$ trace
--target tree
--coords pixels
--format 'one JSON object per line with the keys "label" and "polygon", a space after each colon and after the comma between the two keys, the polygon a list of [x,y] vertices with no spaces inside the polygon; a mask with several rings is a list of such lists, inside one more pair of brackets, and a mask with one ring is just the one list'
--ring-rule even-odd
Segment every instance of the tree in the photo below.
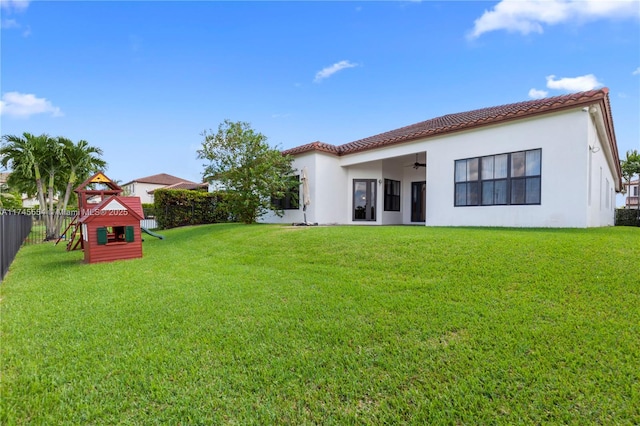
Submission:
{"label": "tree", "polygon": [[[0,165],[6,168],[10,166],[12,172],[8,181],[9,186],[30,196],[37,195],[40,212],[45,224],[47,240],[55,239],[59,235],[62,215],[68,201],[69,185],[71,180],[71,187],[77,178],[88,177],[90,172],[96,171],[107,164],[98,157],[101,153],[99,149],[89,146],[84,140],[75,145],[66,138],[53,138],[46,134],[36,136],[26,132],[22,136],[8,135],[3,136],[3,143],[0,149]],[[62,206],[55,206],[54,201],[55,196],[65,192],[65,200]]]}
{"label": "tree", "polygon": [[197,151],[198,159],[208,160],[202,177],[208,181],[214,180],[220,183],[227,192],[227,207],[240,221],[248,224],[253,223],[270,209],[280,216],[284,212],[271,204],[272,197],[282,197],[296,183],[291,156],[283,156],[280,150],[270,147],[267,143],[267,137],[260,133],[256,133],[247,122],[233,122],[226,120],[219,125],[217,133],[203,131],[202,149]]}
{"label": "tree", "polygon": [[58,203],[58,208],[55,215],[59,217],[62,211],[66,211],[69,199],[76,184],[79,179],[83,181],[97,171],[106,169],[106,162],[99,157],[103,154],[101,149],[89,145],[87,141],[81,140],[74,144],[71,140],[62,137],[58,137],[58,141],[63,147],[63,154],[66,162],[65,175],[67,175],[65,192],[62,204]]}
{"label": "tree", "polygon": [[[620,161],[622,175],[624,180],[627,182],[627,187],[629,184],[636,174],[640,176],[640,153],[636,150],[630,150],[626,152],[626,158]],[[640,203],[638,203],[638,209],[640,209]]]}

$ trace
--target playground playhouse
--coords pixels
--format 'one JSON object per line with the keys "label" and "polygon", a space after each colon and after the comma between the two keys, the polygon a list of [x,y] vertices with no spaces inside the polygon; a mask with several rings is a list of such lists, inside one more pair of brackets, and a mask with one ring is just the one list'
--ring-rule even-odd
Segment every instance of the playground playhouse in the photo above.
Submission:
{"label": "playground playhouse", "polygon": [[88,263],[104,262],[142,257],[142,242],[140,221],[145,217],[139,197],[130,197],[122,196],[122,189],[100,171],[88,179],[74,190],[78,195],[79,210],[77,215],[62,235],[70,234],[66,250],[84,249],[84,261]]}

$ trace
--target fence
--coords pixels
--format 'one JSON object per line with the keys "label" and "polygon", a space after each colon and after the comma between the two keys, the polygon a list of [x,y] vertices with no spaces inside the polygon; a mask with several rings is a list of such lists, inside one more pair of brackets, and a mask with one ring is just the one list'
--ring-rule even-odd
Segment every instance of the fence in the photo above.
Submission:
{"label": "fence", "polygon": [[[34,244],[38,244],[46,240],[46,227],[44,217],[43,215],[32,215],[33,225],[31,231],[25,241],[25,245]],[[61,223],[59,231],[57,236],[60,236],[64,231],[77,213],[73,211],[69,211],[64,213],[61,219]]]}
{"label": "fence", "polygon": [[30,233],[33,224],[33,220],[32,216],[24,214],[11,214],[0,209],[0,283],[4,277],[21,246]]}

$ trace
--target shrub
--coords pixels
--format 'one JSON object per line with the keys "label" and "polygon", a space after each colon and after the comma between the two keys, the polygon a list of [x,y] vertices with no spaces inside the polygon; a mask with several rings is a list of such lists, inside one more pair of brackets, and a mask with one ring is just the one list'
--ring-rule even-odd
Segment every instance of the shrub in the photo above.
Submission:
{"label": "shrub", "polygon": [[640,211],[637,209],[616,209],[615,220],[615,226],[640,226]]}
{"label": "shrub", "polygon": [[219,192],[211,193],[198,191],[184,190],[156,190],[154,193],[154,211],[157,224],[160,229],[167,229],[182,226],[226,222],[235,221],[229,212],[227,200],[228,196],[225,192]]}

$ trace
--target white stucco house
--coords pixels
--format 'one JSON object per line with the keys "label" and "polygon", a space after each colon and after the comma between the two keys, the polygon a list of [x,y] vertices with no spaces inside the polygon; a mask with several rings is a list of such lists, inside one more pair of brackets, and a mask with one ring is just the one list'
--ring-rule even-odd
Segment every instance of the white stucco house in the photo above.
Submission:
{"label": "white stucco house", "polygon": [[164,173],[154,175],[135,179],[121,186],[127,195],[140,197],[142,203],[154,203],[153,192],[158,189],[194,189],[204,187],[206,188],[207,184],[201,184]]}
{"label": "white stucco house", "polygon": [[629,208],[638,209],[639,202],[640,188],[640,179],[636,179],[629,182],[623,182],[624,187],[624,191],[622,191],[626,194],[625,201],[625,208]]}
{"label": "white stucco house", "polygon": [[[294,156],[293,167],[307,173],[310,203],[306,209],[306,221],[319,224],[392,225],[531,227],[598,227],[614,225],[615,194],[623,189],[618,153],[607,87],[595,90],[446,115],[338,146],[317,142],[296,147],[282,152]],[[284,216],[266,215],[264,222],[297,223],[304,221],[301,201],[300,206],[286,202]]]}

